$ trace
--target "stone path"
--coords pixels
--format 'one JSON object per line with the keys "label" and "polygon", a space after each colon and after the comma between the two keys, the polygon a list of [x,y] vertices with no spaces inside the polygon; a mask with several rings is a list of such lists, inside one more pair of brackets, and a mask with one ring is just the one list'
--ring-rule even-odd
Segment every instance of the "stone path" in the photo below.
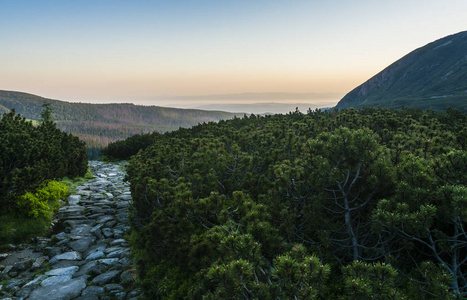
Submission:
{"label": "stone path", "polygon": [[141,293],[135,286],[131,265],[129,245],[123,236],[129,231],[128,208],[132,202],[128,184],[123,181],[125,175],[120,164],[107,164],[100,162],[90,161],[90,166],[95,178],[77,188],[76,194],[69,196],[67,204],[59,209],[55,233],[51,238],[36,238],[34,244],[22,245],[17,249],[17,253],[26,253],[26,258],[11,265],[7,265],[0,261],[0,299],[32,299],[36,300],[73,299],[138,299]]}

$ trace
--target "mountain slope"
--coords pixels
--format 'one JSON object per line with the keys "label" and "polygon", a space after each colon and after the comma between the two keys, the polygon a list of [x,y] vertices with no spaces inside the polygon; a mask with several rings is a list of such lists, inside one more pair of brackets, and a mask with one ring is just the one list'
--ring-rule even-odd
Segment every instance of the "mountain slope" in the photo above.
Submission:
{"label": "mountain slope", "polygon": [[199,123],[214,121],[233,118],[235,114],[218,111],[207,111],[192,109],[180,109],[152,106],[144,106],[129,104],[98,104],[74,103],[44,98],[34,95],[25,93],[0,90],[0,112],[5,112],[13,109],[27,119],[40,120],[40,114],[43,102],[50,102],[53,110],[52,116],[60,129],[78,136],[84,140],[89,147],[102,147],[111,142],[125,138],[135,134],[157,131],[162,132],[174,130],[180,127],[190,127]]}
{"label": "mountain slope", "polygon": [[403,107],[442,110],[449,106],[467,112],[467,30],[435,41],[411,52],[344,96],[335,108],[340,109],[350,107],[358,108],[368,106],[391,108],[398,108]]}

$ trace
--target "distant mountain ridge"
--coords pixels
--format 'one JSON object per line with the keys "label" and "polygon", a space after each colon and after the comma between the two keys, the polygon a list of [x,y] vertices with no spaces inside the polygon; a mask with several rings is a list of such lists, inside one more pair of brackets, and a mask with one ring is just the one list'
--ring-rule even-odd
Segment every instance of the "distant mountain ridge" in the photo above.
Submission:
{"label": "distant mountain ridge", "polygon": [[373,77],[344,96],[335,107],[341,109],[350,107],[359,108],[368,106],[373,107],[396,108],[404,107],[439,110],[443,111],[449,106],[467,113],[467,30],[459,33],[442,38],[415,50],[395,62]]}
{"label": "distant mountain ridge", "polygon": [[132,135],[157,131],[162,132],[171,131],[183,127],[190,127],[200,123],[232,118],[236,115],[240,117],[244,115],[218,111],[208,111],[193,109],[181,109],[153,106],[145,106],[130,104],[101,104],[73,103],[46,98],[26,93],[0,90],[0,113],[7,112],[13,109],[27,119],[40,120],[40,113],[44,102],[50,103],[53,111],[52,115],[59,128],[65,131],[76,135],[85,141],[88,147],[104,147],[110,142],[126,138]]}

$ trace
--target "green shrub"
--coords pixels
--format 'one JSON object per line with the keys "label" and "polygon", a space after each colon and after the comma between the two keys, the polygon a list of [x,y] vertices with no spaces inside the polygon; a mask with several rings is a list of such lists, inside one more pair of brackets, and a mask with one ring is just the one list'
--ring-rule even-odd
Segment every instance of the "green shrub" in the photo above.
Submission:
{"label": "green shrub", "polygon": [[35,218],[43,218],[47,220],[51,220],[53,213],[59,206],[59,200],[65,197],[67,193],[67,187],[65,184],[54,181],[50,181],[42,188],[38,190],[34,193],[29,192],[19,197],[18,205],[21,207],[26,208],[27,216]]}

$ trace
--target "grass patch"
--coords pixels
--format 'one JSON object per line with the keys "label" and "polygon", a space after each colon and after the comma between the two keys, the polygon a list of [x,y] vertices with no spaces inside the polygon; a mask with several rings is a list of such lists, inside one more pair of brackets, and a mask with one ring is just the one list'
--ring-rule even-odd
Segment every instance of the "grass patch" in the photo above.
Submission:
{"label": "grass patch", "polygon": [[12,214],[0,216],[0,249],[9,244],[17,244],[23,242],[28,239],[32,238],[36,236],[40,236],[44,235],[47,231],[49,227],[49,223],[46,219],[42,218],[36,218],[26,217],[23,215]]}
{"label": "grass patch", "polygon": [[65,177],[59,182],[67,185],[68,189],[68,195],[70,195],[76,192],[76,188],[83,183],[89,180],[93,179],[93,175],[89,169],[88,170],[84,177],[80,177],[72,178]]}
{"label": "grass patch", "polygon": [[[0,251],[9,244],[16,244],[27,241],[29,239],[38,236],[44,236],[50,228],[50,223],[54,212],[58,207],[58,199],[53,190],[48,193],[44,193],[39,190],[33,193],[28,193],[22,196],[18,200],[18,208],[11,211],[7,214],[0,214]],[[76,187],[85,182],[93,178],[92,173],[88,170],[85,176],[71,179],[66,177],[59,182],[67,186],[67,192],[65,196],[61,195],[60,197],[62,200],[76,191]]]}

